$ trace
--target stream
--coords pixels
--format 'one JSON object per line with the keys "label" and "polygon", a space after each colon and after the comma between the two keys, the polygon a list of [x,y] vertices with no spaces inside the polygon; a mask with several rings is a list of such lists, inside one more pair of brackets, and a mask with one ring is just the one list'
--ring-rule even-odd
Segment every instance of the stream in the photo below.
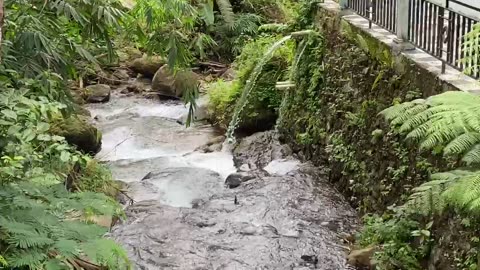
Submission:
{"label": "stream", "polygon": [[241,140],[233,150],[225,146],[220,151],[205,153],[196,150],[207,142],[216,138],[221,134],[208,124],[196,123],[193,127],[187,128],[179,122],[187,113],[185,106],[178,101],[162,101],[124,95],[115,90],[109,102],[88,105],[97,126],[103,133],[102,151],[96,157],[107,163],[116,179],[127,182],[129,194],[136,203],[126,208],[127,219],[113,228],[109,236],[124,246],[128,252],[135,269],[149,270],[166,269],[196,270],[311,269],[346,269],[346,256],[349,247],[341,239],[355,231],[358,222],[356,213],[336,190],[330,186],[324,172],[308,163],[298,161],[288,146],[279,143],[273,131],[258,133]]}

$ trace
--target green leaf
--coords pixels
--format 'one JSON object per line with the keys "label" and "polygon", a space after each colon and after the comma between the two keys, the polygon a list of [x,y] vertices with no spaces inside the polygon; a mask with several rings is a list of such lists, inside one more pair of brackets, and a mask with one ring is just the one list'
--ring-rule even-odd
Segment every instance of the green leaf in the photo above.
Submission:
{"label": "green leaf", "polygon": [[17,115],[13,110],[7,109],[5,109],[1,111],[3,115],[7,117],[7,118],[11,118],[12,119],[17,120]]}
{"label": "green leaf", "polygon": [[49,124],[44,122],[41,122],[37,124],[37,131],[41,133],[48,131],[50,129],[50,125]]}
{"label": "green leaf", "polygon": [[66,270],[70,269],[60,260],[55,258],[53,259],[49,259],[45,264],[45,270]]}
{"label": "green leaf", "polygon": [[66,161],[67,163],[70,159],[71,154],[70,153],[66,151],[62,151],[60,156],[60,160],[66,163]]}
{"label": "green leaf", "polygon": [[9,126],[15,123],[1,119],[0,120],[0,125],[4,125]]}
{"label": "green leaf", "polygon": [[25,142],[29,142],[33,140],[35,138],[36,134],[34,130],[30,128],[28,128],[23,132],[22,136],[25,141]]}
{"label": "green leaf", "polygon": [[51,141],[52,139],[50,135],[46,134],[41,134],[37,136],[37,139],[41,141]]}

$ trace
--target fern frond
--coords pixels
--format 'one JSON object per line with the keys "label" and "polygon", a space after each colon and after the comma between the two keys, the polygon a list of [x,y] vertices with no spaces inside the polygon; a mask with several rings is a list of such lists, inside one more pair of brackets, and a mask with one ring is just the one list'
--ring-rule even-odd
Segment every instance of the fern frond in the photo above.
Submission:
{"label": "fern frond", "polygon": [[479,212],[480,208],[476,207],[480,198],[480,172],[475,172],[463,177],[459,177],[458,180],[451,184],[449,188],[443,193],[444,198],[450,203],[462,209]]}
{"label": "fern frond", "polygon": [[[462,153],[465,152],[465,149],[472,149],[470,152],[473,150],[472,148],[480,143],[480,135],[479,133],[471,132],[467,132],[455,138],[448,143],[444,149],[444,153],[447,155],[457,155]],[[469,154],[467,152],[467,154],[465,156]]]}
{"label": "fern frond", "polygon": [[231,4],[229,0],[216,0],[216,2],[225,22],[228,24],[226,25],[233,26],[234,24],[235,19],[235,15],[233,12]]}
{"label": "fern frond", "polygon": [[466,92],[454,91],[456,92],[447,92],[424,99],[421,99],[392,106],[381,112],[390,123],[392,127],[398,127],[399,132],[406,134],[406,138],[420,144],[420,148],[425,150],[438,149],[444,149],[443,154],[447,156],[461,156],[462,160],[468,163],[480,163],[480,151],[477,150],[480,143],[480,97],[471,94]]}

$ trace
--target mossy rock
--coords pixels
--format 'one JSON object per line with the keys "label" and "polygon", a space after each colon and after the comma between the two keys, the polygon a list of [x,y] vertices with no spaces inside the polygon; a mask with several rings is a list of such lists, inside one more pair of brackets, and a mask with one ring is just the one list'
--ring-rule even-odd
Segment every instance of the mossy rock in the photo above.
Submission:
{"label": "mossy rock", "polygon": [[153,77],[160,67],[162,67],[166,62],[164,58],[159,56],[154,56],[148,57],[144,57],[138,58],[132,61],[128,65],[129,68],[133,71],[147,77]]}
{"label": "mossy rock", "polygon": [[197,74],[192,71],[188,70],[182,70],[178,71],[175,75],[171,72],[167,65],[164,65],[156,72],[152,82],[152,90],[158,92],[159,95],[169,97],[182,97],[184,92],[191,88],[197,87],[199,82]]}
{"label": "mossy rock", "polygon": [[111,93],[111,89],[109,85],[103,84],[97,84],[95,85],[90,85],[85,88],[84,95],[85,100],[90,103],[104,103],[109,101],[110,99]]}
{"label": "mossy rock", "polygon": [[93,125],[88,122],[87,117],[79,115],[75,116],[72,116],[66,119],[60,119],[53,123],[51,127],[51,132],[56,135],[63,136],[67,141],[69,143],[76,146],[79,151],[90,154],[95,154],[99,152],[101,148],[101,132],[96,129]]}
{"label": "mossy rock", "polygon": [[80,105],[76,104],[73,104],[73,108],[76,114],[81,115],[86,117],[90,117],[91,115],[90,111],[84,107]]}

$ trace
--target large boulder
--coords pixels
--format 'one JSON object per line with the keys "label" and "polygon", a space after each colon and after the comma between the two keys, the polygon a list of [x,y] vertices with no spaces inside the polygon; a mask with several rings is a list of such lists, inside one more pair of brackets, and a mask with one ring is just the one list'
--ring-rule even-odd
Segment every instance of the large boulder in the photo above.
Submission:
{"label": "large boulder", "polygon": [[86,101],[92,103],[100,103],[107,102],[110,100],[111,90],[110,86],[105,84],[98,84],[94,85],[90,85],[85,88],[84,96]]}
{"label": "large boulder", "polygon": [[166,62],[165,62],[164,58],[163,58],[159,56],[152,56],[148,57],[144,57],[138,58],[132,61],[128,66],[130,69],[137,73],[141,74],[145,76],[150,77],[154,76],[158,69],[163,66]]}
{"label": "large boulder", "polygon": [[87,117],[79,115],[77,116],[73,116],[66,119],[60,119],[53,123],[50,130],[53,134],[65,137],[68,143],[75,145],[77,149],[85,153],[94,154],[98,153],[101,148],[101,133],[93,125],[88,122]]}
{"label": "large boulder", "polygon": [[143,56],[142,52],[136,48],[127,46],[127,47],[120,48],[117,52],[119,63],[127,63],[135,59],[140,58]]}
{"label": "large boulder", "polygon": [[167,65],[165,65],[158,69],[153,78],[152,85],[152,90],[158,92],[158,94],[162,96],[173,97],[181,97],[185,91],[189,88],[198,87],[199,80],[197,75],[193,72],[189,70],[182,70],[178,71],[174,75]]}

